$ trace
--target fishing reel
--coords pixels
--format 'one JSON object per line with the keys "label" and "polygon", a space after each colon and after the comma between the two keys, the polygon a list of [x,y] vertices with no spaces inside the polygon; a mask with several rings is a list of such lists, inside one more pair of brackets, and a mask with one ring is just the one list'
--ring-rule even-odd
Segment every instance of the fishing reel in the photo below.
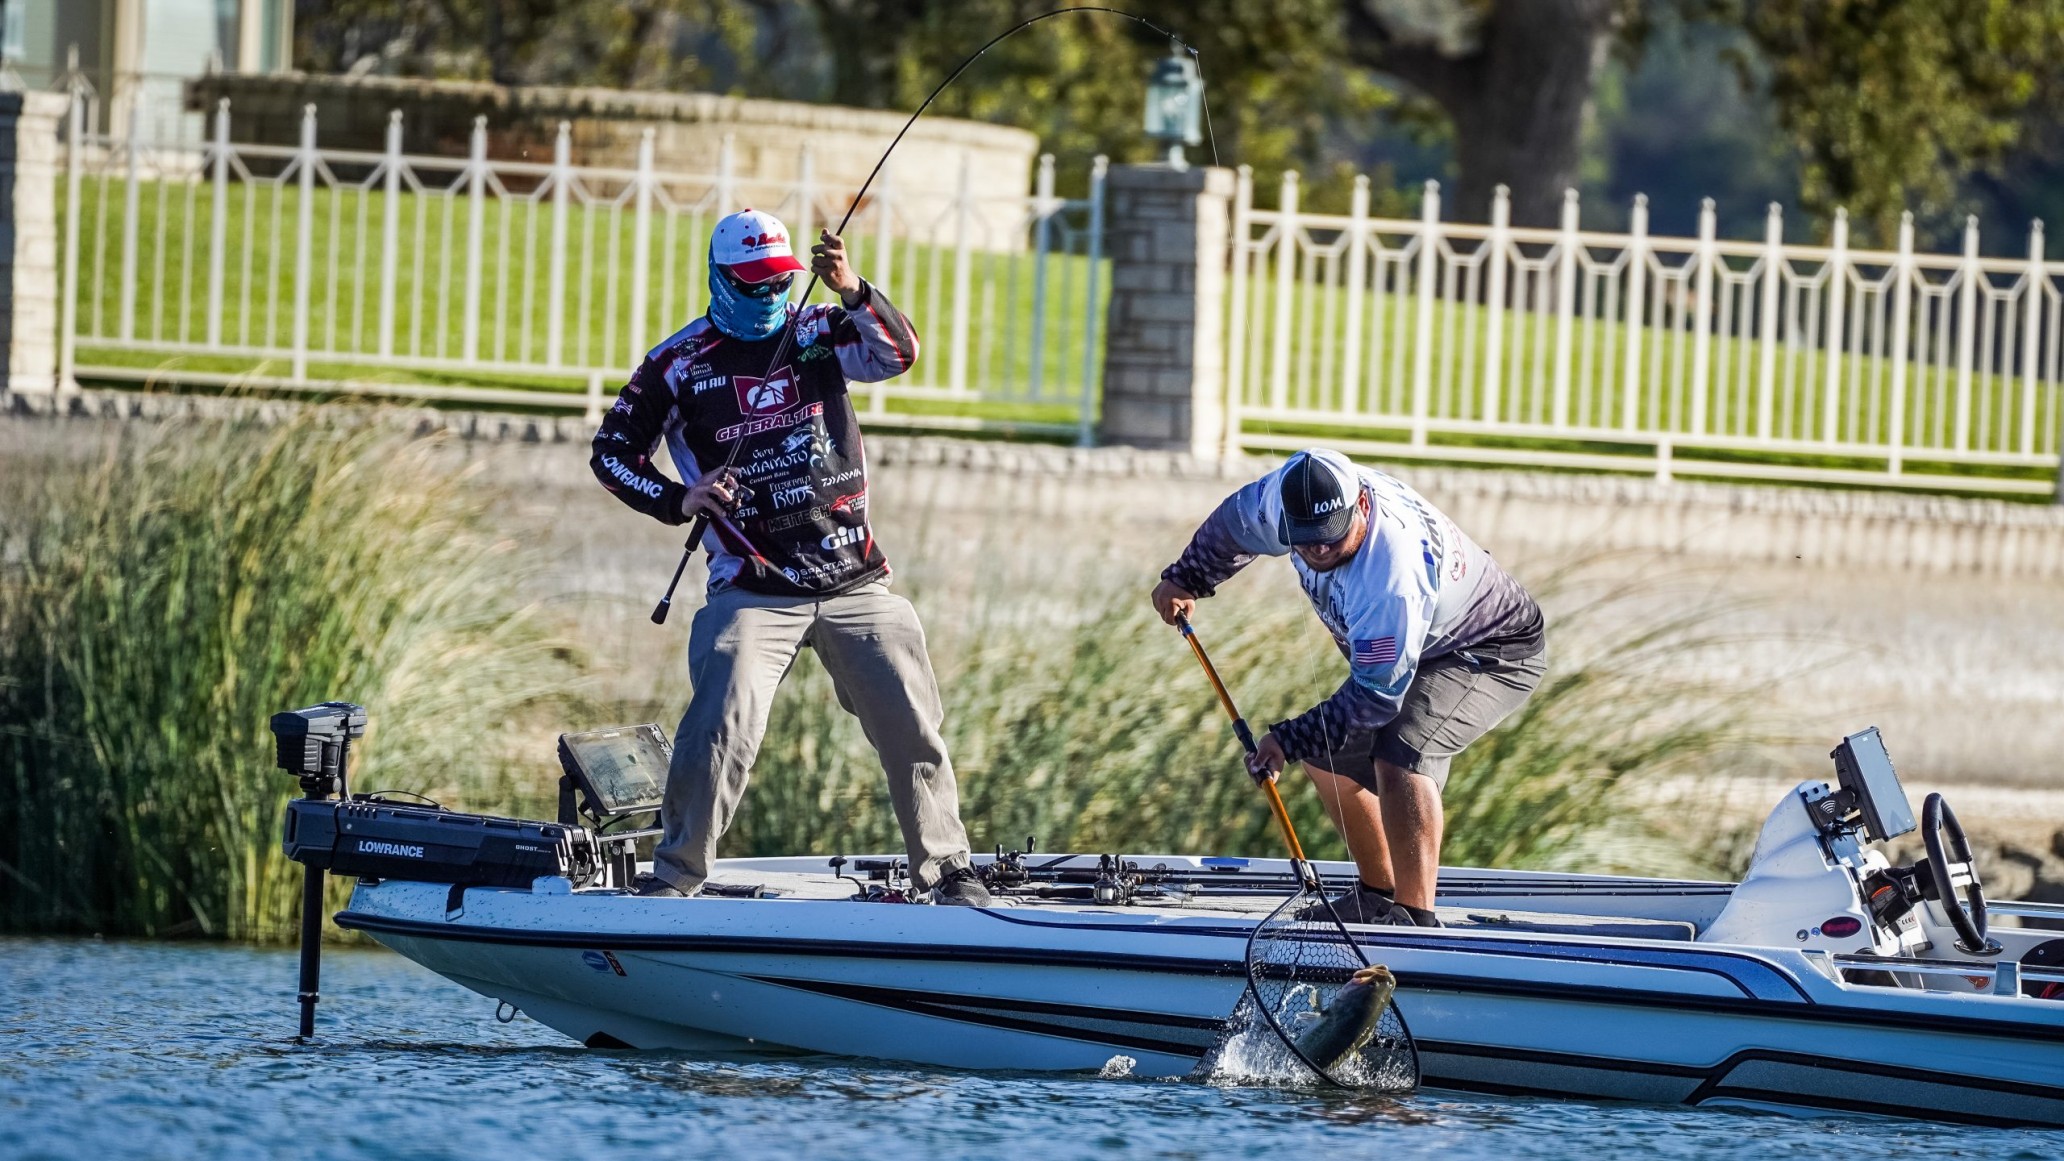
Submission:
{"label": "fishing reel", "polygon": [[986,888],[993,892],[1002,892],[1025,886],[1030,881],[1030,872],[1025,863],[1025,858],[1036,850],[1036,836],[1028,835],[1024,851],[1012,850],[1007,853],[997,844],[993,863],[978,869],[978,873]]}
{"label": "fishing reel", "polygon": [[1140,884],[1137,864],[1123,861],[1115,854],[1100,855],[1097,876],[1092,884],[1092,898],[1097,904],[1120,906],[1130,904]]}
{"label": "fishing reel", "polygon": [[[913,902],[915,893],[908,882],[908,862],[902,859],[849,859],[841,854],[830,859],[829,864],[836,877],[853,883],[855,891],[851,898],[857,902],[906,903]],[[858,874],[866,876],[866,881],[843,871],[849,863]]]}

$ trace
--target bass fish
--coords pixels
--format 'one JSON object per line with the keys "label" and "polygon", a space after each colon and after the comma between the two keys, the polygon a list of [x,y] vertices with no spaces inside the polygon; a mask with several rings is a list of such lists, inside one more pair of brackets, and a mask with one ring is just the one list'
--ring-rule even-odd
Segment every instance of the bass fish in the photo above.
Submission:
{"label": "bass fish", "polygon": [[1305,1059],[1329,1071],[1363,1049],[1373,1037],[1382,1013],[1391,1000],[1396,984],[1395,978],[1385,966],[1379,965],[1359,969],[1339,991],[1317,1020],[1297,1036],[1296,1047]]}

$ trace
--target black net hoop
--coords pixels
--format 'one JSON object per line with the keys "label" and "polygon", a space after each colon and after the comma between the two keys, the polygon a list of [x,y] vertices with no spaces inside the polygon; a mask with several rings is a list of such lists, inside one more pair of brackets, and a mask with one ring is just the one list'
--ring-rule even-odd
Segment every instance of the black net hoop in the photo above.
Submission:
{"label": "black net hoop", "polygon": [[[1395,1003],[1385,1005],[1373,1035],[1364,1047],[1327,1067],[1309,1057],[1299,1045],[1299,1037],[1326,1009],[1356,970],[1372,965],[1319,890],[1308,889],[1285,900],[1252,930],[1247,944],[1245,962],[1251,1003],[1279,1038],[1308,1069],[1336,1087],[1401,1094],[1418,1088],[1420,1069],[1416,1045]],[[1297,911],[1318,904],[1322,913],[1314,918],[1297,918]]]}

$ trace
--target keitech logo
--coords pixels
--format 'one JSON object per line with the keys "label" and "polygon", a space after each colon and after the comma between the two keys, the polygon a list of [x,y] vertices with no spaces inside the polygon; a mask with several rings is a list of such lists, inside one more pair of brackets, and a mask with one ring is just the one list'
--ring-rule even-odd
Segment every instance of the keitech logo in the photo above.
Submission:
{"label": "keitech logo", "polygon": [[425,858],[425,847],[421,845],[401,844],[377,840],[361,839],[358,845],[358,853],[417,859]]}

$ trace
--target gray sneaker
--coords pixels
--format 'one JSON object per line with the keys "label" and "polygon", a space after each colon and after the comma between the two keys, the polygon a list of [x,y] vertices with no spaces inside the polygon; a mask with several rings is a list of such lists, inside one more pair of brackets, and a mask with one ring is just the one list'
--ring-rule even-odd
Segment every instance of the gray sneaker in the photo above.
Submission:
{"label": "gray sneaker", "polygon": [[[1413,926],[1409,916],[1388,897],[1357,882],[1354,887],[1332,898],[1332,911],[1342,922],[1369,925],[1391,924]],[[1331,920],[1325,904],[1314,901],[1292,913],[1293,919],[1310,922]]]}
{"label": "gray sneaker", "polygon": [[633,879],[631,892],[634,897],[649,898],[685,898],[689,896],[670,883],[650,873],[640,873]]}
{"label": "gray sneaker", "polygon": [[981,907],[991,906],[994,901],[974,868],[967,866],[950,869],[935,888],[936,902],[940,904]]}

